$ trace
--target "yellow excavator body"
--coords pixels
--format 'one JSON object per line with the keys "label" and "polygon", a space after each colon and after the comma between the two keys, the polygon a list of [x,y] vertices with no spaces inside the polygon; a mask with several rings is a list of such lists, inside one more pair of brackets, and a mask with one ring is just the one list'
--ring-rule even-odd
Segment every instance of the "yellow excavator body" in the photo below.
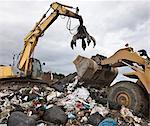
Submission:
{"label": "yellow excavator body", "polygon": [[[80,28],[79,26],[77,33],[79,33],[78,36],[79,38],[76,39],[82,39],[82,40],[87,38],[87,39],[91,41],[92,39],[90,38],[92,38],[87,32],[85,28],[85,26],[83,26],[83,22],[82,15],[81,17],[78,13],[79,9],[78,8],[74,8],[70,6],[61,4],[57,2],[55,2],[51,4],[50,7],[42,17],[36,24],[33,28],[24,38],[24,45],[23,49],[20,54],[19,61],[17,64],[17,68],[21,71],[17,73],[20,73],[25,75],[23,76],[27,76],[31,74],[32,70],[32,62],[30,62],[30,60],[32,57],[33,52],[38,42],[39,38],[43,36],[45,31],[49,28],[54,21],[61,15],[66,16],[70,18],[78,19]],[[0,74],[0,78],[4,78],[10,76],[10,77],[13,76],[13,71],[12,67],[6,66],[2,66],[0,67],[1,71]],[[76,9],[76,12],[71,11],[71,9]],[[50,9],[54,10],[49,14]],[[70,44],[75,44],[75,41],[72,41],[74,42]],[[73,45],[70,46],[73,48]]]}
{"label": "yellow excavator body", "polygon": [[[42,77],[42,66],[39,60],[32,57],[32,55],[36,46],[38,42],[39,38],[43,36],[45,31],[50,27],[57,18],[61,15],[68,17],[69,17],[68,20],[70,20],[70,18],[78,19],[79,21],[79,26],[77,30],[77,35],[74,35],[72,40],[71,43],[71,48],[73,49],[74,46],[76,46],[76,40],[81,39],[84,46],[82,46],[84,50],[86,48],[84,39],[87,39],[88,44],[88,46],[91,41],[94,41],[94,38],[88,34],[84,25],[83,26],[83,22],[82,15],[81,17],[78,13],[79,9],[78,8],[74,8],[70,6],[64,5],[57,2],[53,2],[55,3],[52,3],[46,12],[42,17],[35,25],[31,31],[25,36],[24,41],[24,45],[23,49],[19,55],[19,60],[17,64],[15,66],[13,63],[12,67],[10,66],[0,66],[0,81],[0,85],[2,85],[6,83],[7,79],[4,78],[8,78],[10,83],[12,78],[12,82],[16,84],[19,83],[25,78],[24,81],[25,83],[29,83],[31,82],[27,82],[26,79],[27,78],[40,79],[38,78]],[[75,12],[71,11],[71,9],[75,9],[77,11]],[[51,10],[50,9],[54,10],[50,13],[47,13]],[[70,30],[70,26],[68,26],[68,30]],[[5,79],[6,81],[1,81],[2,80],[4,80]],[[2,86],[0,86],[0,89],[1,89]],[[15,69],[13,68],[16,67]]]}
{"label": "yellow excavator body", "polygon": [[14,76],[13,73],[13,71],[11,66],[0,66],[0,78],[8,78]]}

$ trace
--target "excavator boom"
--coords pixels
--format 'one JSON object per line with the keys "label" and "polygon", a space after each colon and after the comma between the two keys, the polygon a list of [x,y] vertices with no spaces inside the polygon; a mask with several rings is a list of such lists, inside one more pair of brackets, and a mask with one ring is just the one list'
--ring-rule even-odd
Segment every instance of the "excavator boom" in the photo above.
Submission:
{"label": "excavator boom", "polygon": [[[69,10],[70,7],[70,9],[74,7],[72,7],[55,2],[51,4],[49,9],[48,10],[43,16],[38,23],[36,23],[35,27],[28,33],[24,39],[24,47],[22,52],[21,53],[20,59],[18,65],[18,67],[20,70],[25,72],[25,75],[27,75],[30,70],[29,66],[30,58],[37,44],[39,37],[43,36],[44,33],[47,28],[57,19],[59,15],[62,15],[78,19],[80,24],[80,28],[85,27],[84,25],[83,27],[83,20],[81,16],[76,13],[73,12]],[[87,31],[83,31],[83,32],[78,35],[81,36],[85,36],[82,40],[86,38],[89,34],[88,35]],[[51,7],[53,10],[53,11],[48,17],[47,14],[49,11]],[[75,42],[74,42],[71,47],[72,47]],[[79,37],[78,39],[80,39]]]}

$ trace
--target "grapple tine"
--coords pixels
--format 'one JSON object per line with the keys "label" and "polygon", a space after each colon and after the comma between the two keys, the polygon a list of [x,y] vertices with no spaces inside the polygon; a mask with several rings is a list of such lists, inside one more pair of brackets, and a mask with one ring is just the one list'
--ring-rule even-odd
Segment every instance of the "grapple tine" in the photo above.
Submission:
{"label": "grapple tine", "polygon": [[94,45],[93,48],[96,46],[96,41],[94,37],[92,36],[90,36],[91,40],[92,40]]}
{"label": "grapple tine", "polygon": [[84,39],[82,39],[82,47],[84,51],[86,48],[86,44]]}
{"label": "grapple tine", "polygon": [[74,45],[76,48],[76,42],[72,40],[71,43],[71,48],[74,49]]}
{"label": "grapple tine", "polygon": [[73,44],[71,41],[71,48],[74,49]]}
{"label": "grapple tine", "polygon": [[90,45],[91,41],[90,39],[87,39],[88,47]]}

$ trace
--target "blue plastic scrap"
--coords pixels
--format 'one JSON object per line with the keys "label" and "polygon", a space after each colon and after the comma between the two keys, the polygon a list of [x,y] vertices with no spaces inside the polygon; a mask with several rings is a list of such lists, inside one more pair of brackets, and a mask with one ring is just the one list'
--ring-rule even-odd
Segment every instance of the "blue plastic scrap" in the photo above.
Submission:
{"label": "blue plastic scrap", "polygon": [[68,113],[68,119],[75,119],[76,118],[74,114],[72,113]]}
{"label": "blue plastic scrap", "polygon": [[101,122],[100,122],[98,126],[117,126],[117,122],[113,119],[111,118],[107,118],[105,119]]}

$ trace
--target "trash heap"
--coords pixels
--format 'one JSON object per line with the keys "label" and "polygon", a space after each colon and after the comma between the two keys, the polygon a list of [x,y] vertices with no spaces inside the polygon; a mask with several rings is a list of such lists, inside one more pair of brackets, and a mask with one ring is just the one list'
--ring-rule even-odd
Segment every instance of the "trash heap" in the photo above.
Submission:
{"label": "trash heap", "polygon": [[92,96],[88,88],[83,87],[82,83],[78,82],[78,78],[76,75],[72,83],[58,83],[53,85],[53,88],[51,87],[38,86],[21,88],[20,90],[14,90],[16,91],[8,90],[4,90],[0,91],[0,126],[147,126],[149,125],[147,121],[134,115],[129,109],[122,106],[117,110],[111,109],[109,101],[103,104],[99,104]]}

